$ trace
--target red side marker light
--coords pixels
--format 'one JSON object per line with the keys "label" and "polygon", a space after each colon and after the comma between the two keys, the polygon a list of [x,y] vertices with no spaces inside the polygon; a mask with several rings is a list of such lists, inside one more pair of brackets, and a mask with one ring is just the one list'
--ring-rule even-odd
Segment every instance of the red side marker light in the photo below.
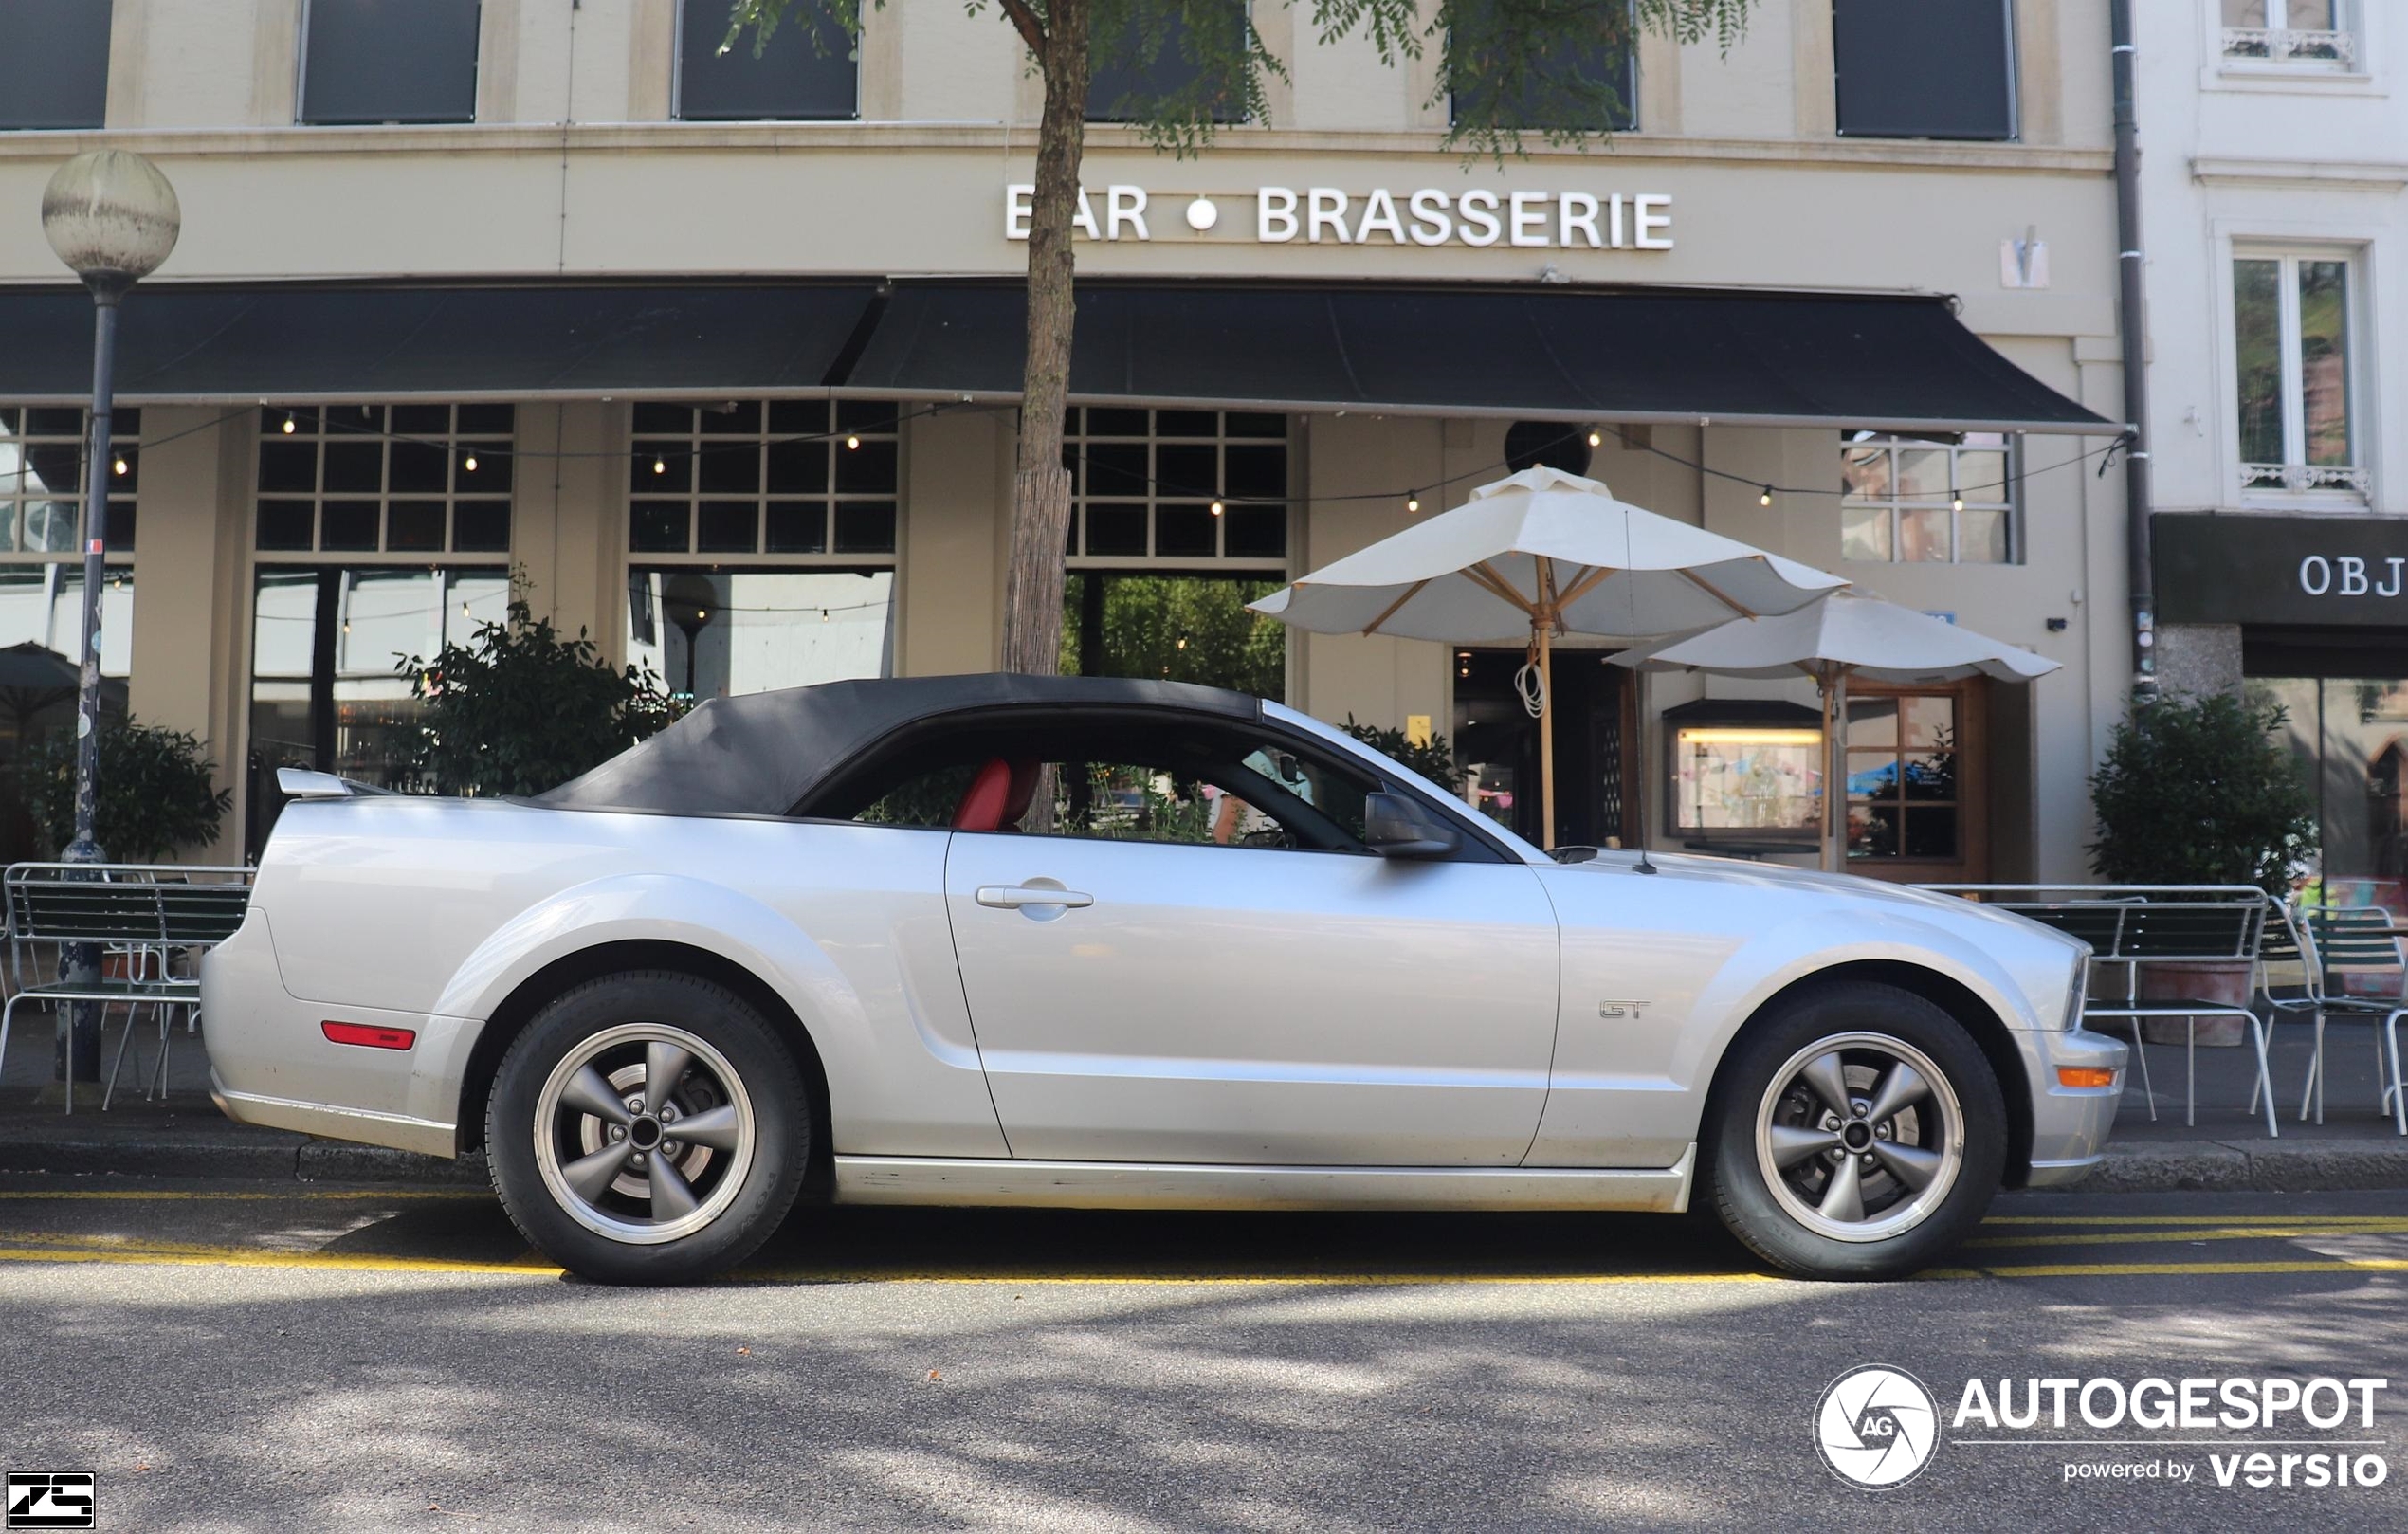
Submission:
{"label": "red side marker light", "polygon": [[406,1051],[414,1045],[415,1032],[411,1030],[328,1020],[321,1022],[321,1031],[328,1041],[339,1044]]}

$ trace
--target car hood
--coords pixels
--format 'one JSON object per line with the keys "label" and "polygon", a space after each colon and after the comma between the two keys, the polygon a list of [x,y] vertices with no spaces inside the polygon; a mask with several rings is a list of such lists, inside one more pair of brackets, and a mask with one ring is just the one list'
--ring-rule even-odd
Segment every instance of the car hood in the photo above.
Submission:
{"label": "car hood", "polygon": [[[1659,871],[1653,877],[1763,889],[1797,896],[1820,893],[1867,904],[1913,910],[1922,916],[1946,922],[2007,927],[2025,934],[2040,934],[2074,949],[2083,945],[2035,922],[1954,895],[1880,880],[1726,857],[1650,852],[1645,859]],[[1580,863],[1554,865],[1561,873],[1608,877],[1650,877],[1636,872],[1642,855],[1632,849],[1599,849],[1594,858]]]}

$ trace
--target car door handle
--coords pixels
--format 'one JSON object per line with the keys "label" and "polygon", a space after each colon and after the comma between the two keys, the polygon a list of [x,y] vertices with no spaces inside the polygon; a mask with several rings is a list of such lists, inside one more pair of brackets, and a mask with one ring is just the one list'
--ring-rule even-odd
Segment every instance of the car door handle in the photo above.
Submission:
{"label": "car door handle", "polygon": [[979,905],[1008,909],[1045,905],[1077,908],[1091,906],[1094,903],[1092,895],[1060,888],[1035,886],[986,886],[976,887],[975,899]]}

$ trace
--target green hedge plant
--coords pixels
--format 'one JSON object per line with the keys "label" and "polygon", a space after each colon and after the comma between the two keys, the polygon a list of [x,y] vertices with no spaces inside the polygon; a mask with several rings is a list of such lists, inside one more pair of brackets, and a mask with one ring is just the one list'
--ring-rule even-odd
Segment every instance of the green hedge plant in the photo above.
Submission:
{"label": "green hedge plant", "polygon": [[2137,709],[2116,728],[2104,762],[2089,781],[2100,836],[2089,847],[2096,873],[2114,884],[2254,885],[2280,900],[2292,877],[2317,852],[2319,834],[2314,801],[2302,768],[2274,735],[2288,721],[2279,704],[2253,705],[2217,694],[2203,698],[2171,695]]}
{"label": "green hedge plant", "polygon": [[[153,863],[174,851],[213,842],[231,801],[231,790],[214,786],[215,766],[191,733],[140,724],[128,718],[105,720],[100,727],[95,838],[111,861]],[[76,739],[71,729],[52,732],[27,747],[18,765],[25,797],[38,831],[54,858],[62,854],[74,836]]]}

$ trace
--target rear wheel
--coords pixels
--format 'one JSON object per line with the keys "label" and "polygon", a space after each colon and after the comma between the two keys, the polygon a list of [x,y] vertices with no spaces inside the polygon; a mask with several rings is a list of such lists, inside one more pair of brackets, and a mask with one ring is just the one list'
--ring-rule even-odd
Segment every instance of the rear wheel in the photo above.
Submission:
{"label": "rear wheel", "polygon": [[1739,1041],[1717,1093],[1716,1120],[1709,1127],[1707,1182],[1723,1222],[1760,1256],[1789,1271],[1820,1278],[1884,1278],[1910,1272],[1946,1254],[1979,1222],[1999,1184],[2005,1161],[2007,1117],[1996,1076],[1981,1050],[1955,1019],[1925,998],[1875,983],[1849,982],[1820,988],[1795,998]]}
{"label": "rear wheel", "polygon": [[548,1003],[510,1047],[489,1097],[486,1141],[493,1183],[513,1221],[535,1246],[576,1274],[602,1282],[672,1284],[702,1279],[747,1257],[777,1228],[799,1192],[810,1147],[808,1099],[794,1056],[757,1011],[728,990],[691,976],[638,971],[588,981]]}

